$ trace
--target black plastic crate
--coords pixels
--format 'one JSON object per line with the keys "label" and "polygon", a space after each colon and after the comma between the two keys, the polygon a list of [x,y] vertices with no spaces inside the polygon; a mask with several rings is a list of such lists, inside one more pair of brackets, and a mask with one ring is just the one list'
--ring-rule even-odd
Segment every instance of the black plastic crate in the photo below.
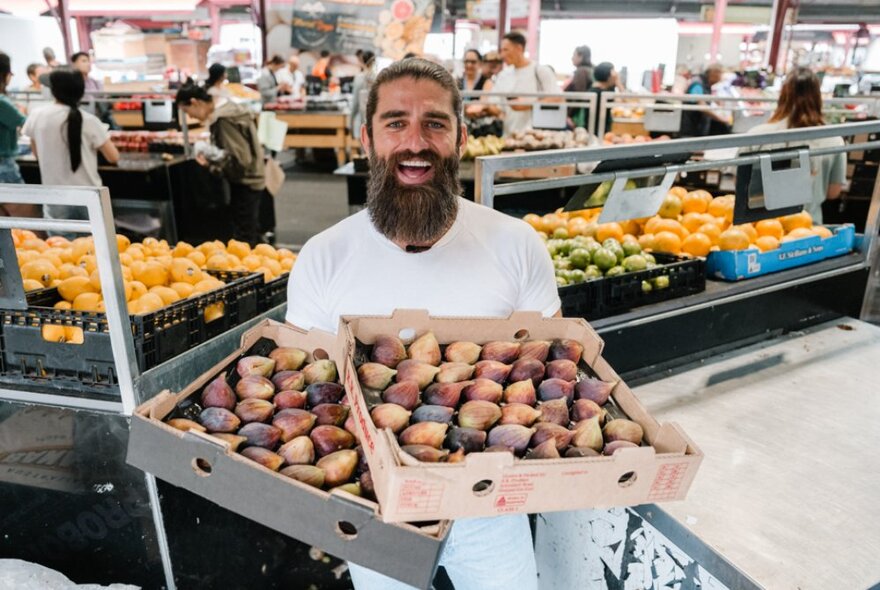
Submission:
{"label": "black plastic crate", "polygon": [[[224,287],[201,295],[193,299],[196,305],[196,311],[193,317],[193,330],[194,338],[191,344],[196,345],[215,337],[257,316],[258,312],[258,293],[264,282],[263,276],[259,273],[207,270],[208,273],[226,283]],[[211,312],[211,305],[215,311],[219,305],[220,309],[217,316],[212,319],[207,317]]]}
{"label": "black plastic crate", "polygon": [[[684,257],[659,253],[653,255],[659,266],[647,270],[627,273],[617,276],[603,279],[603,295],[602,300],[603,312],[606,316],[640,306],[705,291],[706,282],[706,263],[704,258],[694,257]],[[653,288],[647,291],[643,287],[643,282],[665,275],[669,280],[669,286],[661,289]]]}
{"label": "black plastic crate", "polygon": [[595,319],[601,317],[601,305],[602,293],[601,284],[604,279],[599,278],[579,283],[559,287],[558,292],[561,302],[562,315],[565,317]]}
{"label": "black plastic crate", "polygon": [[289,276],[289,271],[268,282],[263,283],[258,293],[258,310],[262,313],[286,302],[287,298],[287,287]]}

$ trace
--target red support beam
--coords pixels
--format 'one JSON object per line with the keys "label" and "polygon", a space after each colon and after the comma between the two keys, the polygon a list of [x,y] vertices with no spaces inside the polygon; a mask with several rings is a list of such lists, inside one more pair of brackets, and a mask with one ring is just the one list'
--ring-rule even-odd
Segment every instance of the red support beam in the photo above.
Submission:
{"label": "red support beam", "polygon": [[770,71],[777,73],[779,57],[783,34],[786,22],[786,17],[788,10],[794,3],[790,0],[774,0],[771,27],[770,47],[768,52],[766,64]]}
{"label": "red support beam", "polygon": [[527,25],[527,49],[530,60],[537,61],[539,56],[539,30],[540,22],[541,0],[529,0],[529,7]]}
{"label": "red support beam", "polygon": [[90,25],[90,17],[77,16],[75,18],[79,43],[80,47],[80,51],[84,51],[88,52],[92,49],[90,35],[91,30]]}
{"label": "red support beam", "polygon": [[727,4],[727,0],[715,0],[713,20],[713,26],[710,47],[710,62],[714,62],[719,61],[720,40],[722,29],[724,23]]}
{"label": "red support beam", "polygon": [[498,47],[500,48],[502,39],[507,32],[507,0],[499,0],[499,4],[498,33]]}

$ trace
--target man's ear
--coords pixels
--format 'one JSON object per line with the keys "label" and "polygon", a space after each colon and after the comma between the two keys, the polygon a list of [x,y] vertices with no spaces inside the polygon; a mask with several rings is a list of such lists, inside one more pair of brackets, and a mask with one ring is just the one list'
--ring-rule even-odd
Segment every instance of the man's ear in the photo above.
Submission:
{"label": "man's ear", "polygon": [[371,141],[368,132],[366,124],[362,124],[360,131],[360,140],[365,153],[369,157],[371,150]]}
{"label": "man's ear", "polygon": [[460,158],[462,157],[466,149],[468,136],[466,125],[462,124],[460,126],[459,138],[460,138],[458,149]]}

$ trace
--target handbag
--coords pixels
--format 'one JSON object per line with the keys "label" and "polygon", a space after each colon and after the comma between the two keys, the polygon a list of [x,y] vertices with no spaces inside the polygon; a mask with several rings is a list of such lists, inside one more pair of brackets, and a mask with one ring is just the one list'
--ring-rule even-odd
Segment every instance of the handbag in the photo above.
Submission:
{"label": "handbag", "polygon": [[285,181],[285,172],[279,163],[273,157],[267,157],[265,163],[265,181],[267,191],[274,197],[278,195]]}

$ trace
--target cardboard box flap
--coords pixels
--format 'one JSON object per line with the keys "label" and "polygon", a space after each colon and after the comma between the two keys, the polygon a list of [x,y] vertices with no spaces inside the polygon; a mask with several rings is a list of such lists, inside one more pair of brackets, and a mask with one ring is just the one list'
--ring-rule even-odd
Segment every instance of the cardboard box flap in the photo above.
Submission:
{"label": "cardboard box flap", "polygon": [[159,416],[163,417],[166,416],[173,410],[177,403],[177,398],[167,389],[162,391],[157,395],[140,406],[134,412],[152,419],[161,420]]}
{"label": "cardboard box flap", "polygon": [[671,423],[663,423],[660,427],[653,441],[653,445],[658,453],[678,453],[683,454],[687,452],[688,444],[683,436],[683,432]]}

